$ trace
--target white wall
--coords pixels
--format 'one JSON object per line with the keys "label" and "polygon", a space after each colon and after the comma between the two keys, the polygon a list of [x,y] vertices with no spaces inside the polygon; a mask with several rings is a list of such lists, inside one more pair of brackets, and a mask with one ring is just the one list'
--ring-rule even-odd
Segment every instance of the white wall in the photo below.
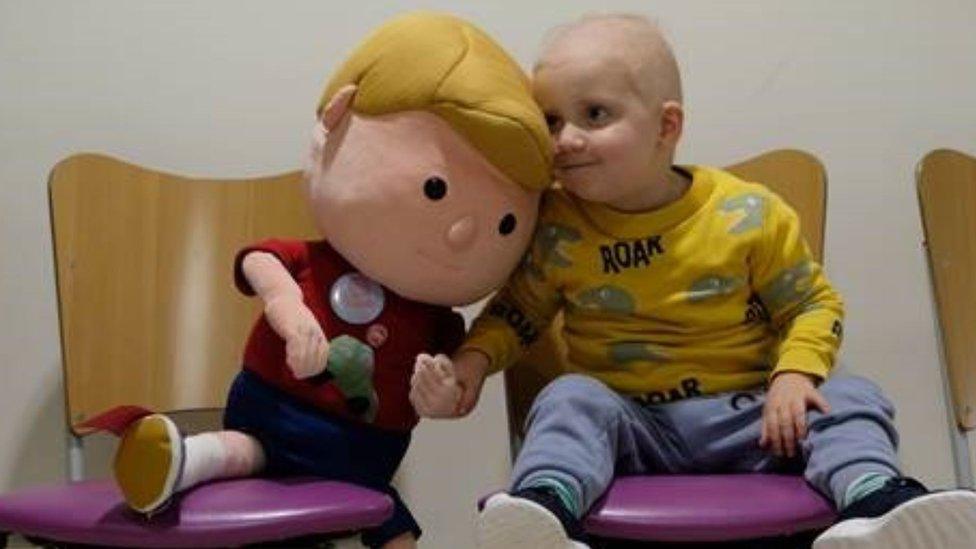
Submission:
{"label": "white wall", "polygon": [[[409,2],[243,1],[176,2],[0,0],[0,258],[0,463],[0,488],[55,480],[62,476],[64,446],[58,341],[45,181],[48,169],[60,158],[77,151],[102,151],[152,167],[203,176],[240,176],[276,173],[298,166],[321,85],[337,61],[370,29],[393,13],[416,7],[446,8],[476,21],[528,65],[542,31],[590,8],[583,1]],[[898,404],[905,470],[937,486],[952,482],[949,441],[913,181],[913,167],[924,152],[936,147],[954,147],[976,154],[976,4],[969,0],[782,1],[662,0],[653,3],[608,1],[611,8],[657,14],[671,35],[685,74],[688,124],[680,160],[721,165],[770,148],[792,145],[817,153],[829,168],[830,180],[826,267],[849,304],[844,360],[852,370],[875,378]],[[401,486],[428,531],[423,547],[470,547],[474,497],[503,483],[507,472],[502,395],[497,381],[486,391],[477,417],[461,423],[422,425],[400,476]],[[94,443],[94,470],[102,473],[111,445],[104,439]]]}

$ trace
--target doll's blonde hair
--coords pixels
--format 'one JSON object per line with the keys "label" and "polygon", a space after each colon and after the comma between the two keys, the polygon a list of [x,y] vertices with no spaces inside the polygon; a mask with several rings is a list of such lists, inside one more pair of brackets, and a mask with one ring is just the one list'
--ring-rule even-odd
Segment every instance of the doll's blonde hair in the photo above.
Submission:
{"label": "doll's blonde hair", "polygon": [[345,85],[354,84],[359,87],[351,107],[355,112],[366,115],[380,115],[409,110],[425,110],[440,116],[482,153],[492,164],[519,185],[534,190],[545,189],[551,182],[551,150],[548,131],[543,115],[532,99],[529,82],[523,70],[495,41],[470,23],[446,14],[419,12],[396,18],[376,30],[358,47],[333,76],[327,86],[318,107],[320,112],[335,93]]}

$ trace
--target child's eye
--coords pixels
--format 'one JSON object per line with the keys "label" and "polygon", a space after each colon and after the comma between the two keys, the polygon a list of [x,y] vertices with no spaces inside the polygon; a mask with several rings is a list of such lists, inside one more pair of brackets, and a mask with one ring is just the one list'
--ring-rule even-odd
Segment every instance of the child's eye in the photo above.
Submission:
{"label": "child's eye", "polygon": [[592,105],[587,107],[586,114],[588,122],[595,124],[600,124],[605,122],[609,119],[610,113],[605,107],[597,105]]}
{"label": "child's eye", "polygon": [[561,126],[562,122],[558,115],[550,114],[546,113],[545,116],[545,120],[548,127],[550,133],[554,133],[558,131]]}

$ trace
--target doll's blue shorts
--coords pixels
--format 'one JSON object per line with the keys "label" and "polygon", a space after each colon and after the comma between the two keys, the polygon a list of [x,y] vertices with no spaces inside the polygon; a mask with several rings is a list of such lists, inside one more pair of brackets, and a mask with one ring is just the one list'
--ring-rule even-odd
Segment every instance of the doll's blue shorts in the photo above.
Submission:
{"label": "doll's blue shorts", "polygon": [[410,443],[410,433],[382,430],[335,417],[298,401],[243,369],[235,379],[230,390],[224,416],[224,428],[248,433],[261,443],[267,460],[263,474],[267,476],[315,476],[359,484],[388,494],[394,500],[394,512],[391,518],[379,526],[362,533],[362,542],[369,547],[378,547],[407,531],[419,538],[421,531],[415,519],[390,483]]}

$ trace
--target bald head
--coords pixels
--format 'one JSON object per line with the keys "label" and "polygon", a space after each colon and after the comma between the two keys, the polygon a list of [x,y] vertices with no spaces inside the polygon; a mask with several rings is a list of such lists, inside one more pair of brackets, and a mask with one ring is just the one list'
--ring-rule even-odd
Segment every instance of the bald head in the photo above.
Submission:
{"label": "bald head", "polygon": [[673,52],[658,26],[646,17],[634,14],[596,14],[584,16],[573,22],[554,28],[544,41],[541,53],[535,67],[536,71],[548,64],[571,62],[580,55],[602,58],[606,62],[625,66],[638,91],[650,102],[659,103],[666,101],[682,102],[682,96],[680,72]]}

